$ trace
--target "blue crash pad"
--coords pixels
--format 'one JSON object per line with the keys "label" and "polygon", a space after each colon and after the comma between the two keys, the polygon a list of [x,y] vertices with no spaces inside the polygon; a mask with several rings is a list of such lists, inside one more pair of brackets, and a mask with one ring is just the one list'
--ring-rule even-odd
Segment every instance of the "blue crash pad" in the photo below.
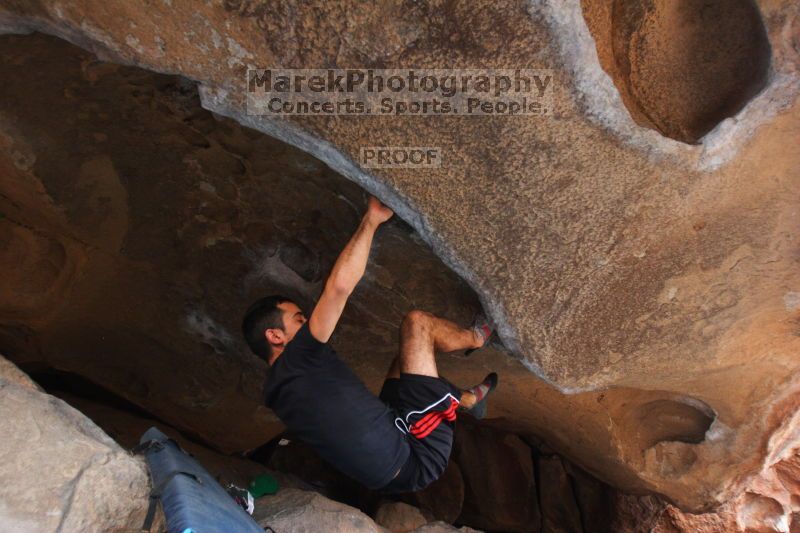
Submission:
{"label": "blue crash pad", "polygon": [[139,446],[147,461],[152,478],[154,495],[160,498],[169,533],[220,533],[243,532],[264,533],[264,528],[259,526],[233,499],[199,463],[172,440],[153,426],[142,435]]}

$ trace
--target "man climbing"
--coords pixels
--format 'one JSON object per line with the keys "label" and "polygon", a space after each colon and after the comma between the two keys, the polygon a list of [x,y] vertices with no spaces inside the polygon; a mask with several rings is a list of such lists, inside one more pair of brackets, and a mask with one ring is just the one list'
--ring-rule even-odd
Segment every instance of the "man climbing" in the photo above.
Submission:
{"label": "man climbing", "polygon": [[375,198],[370,198],[368,208],[357,230],[337,259],[316,306],[308,319],[294,302],[281,296],[264,297],[249,308],[243,321],[243,333],[252,351],[266,360],[270,367],[264,387],[265,402],[283,421],[292,435],[312,447],[323,458],[342,472],[367,487],[389,493],[421,490],[438,478],[446,468],[451,450],[456,410],[466,410],[481,419],[486,413],[487,395],[497,386],[497,375],[491,372],[481,384],[462,391],[438,375],[434,353],[480,348],[493,332],[492,325],[479,314],[470,328],[462,328],[451,322],[420,310],[411,311],[404,317],[400,329],[400,352],[391,365],[379,397],[375,397],[327,344],[340,318],[347,300],[364,273],[375,230],[394,213]]}

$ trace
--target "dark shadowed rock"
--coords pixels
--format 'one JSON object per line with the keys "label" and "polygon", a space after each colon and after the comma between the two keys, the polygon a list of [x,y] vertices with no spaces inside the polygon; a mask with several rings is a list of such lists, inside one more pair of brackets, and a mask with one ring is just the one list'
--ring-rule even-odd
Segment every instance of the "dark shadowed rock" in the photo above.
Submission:
{"label": "dark shadowed rock", "polygon": [[322,459],[309,447],[295,440],[294,440],[286,445],[279,445],[275,448],[267,465],[271,469],[296,476],[315,490],[328,498],[348,504],[362,509],[367,507],[367,491],[355,481],[346,476]]}
{"label": "dark shadowed rock", "polygon": [[[616,490],[572,464],[567,462],[562,457],[562,463],[570,478],[572,490],[579,513],[580,522],[585,533],[613,533],[611,527],[614,499]],[[570,521],[574,520],[570,516]]]}
{"label": "dark shadowed rock", "polygon": [[481,533],[481,531],[465,526],[457,528],[445,522],[440,521],[427,524],[413,531],[413,533],[452,533],[456,532],[467,533]]}
{"label": "dark shadowed rock", "polygon": [[451,457],[447,467],[441,477],[423,490],[403,495],[404,499],[423,510],[428,512],[438,520],[452,524],[461,514],[464,498],[464,483],[458,463]]}
{"label": "dark shadowed rock", "polygon": [[313,282],[318,280],[320,273],[319,258],[307,246],[295,238],[294,240],[281,244],[279,250],[279,256],[282,262],[307,282]]}
{"label": "dark shadowed rock", "polygon": [[582,533],[581,513],[576,500],[571,481],[563,465],[561,458],[557,456],[545,456],[537,455],[536,460],[538,490],[541,514],[541,527],[543,532],[554,533]]}
{"label": "dark shadowed rock", "polygon": [[537,490],[530,447],[517,436],[512,433],[477,424],[469,420],[469,416],[462,416],[457,424],[453,458],[458,464],[464,481],[464,501],[462,511],[457,522],[481,529],[526,532],[539,532],[540,513],[537,501]]}

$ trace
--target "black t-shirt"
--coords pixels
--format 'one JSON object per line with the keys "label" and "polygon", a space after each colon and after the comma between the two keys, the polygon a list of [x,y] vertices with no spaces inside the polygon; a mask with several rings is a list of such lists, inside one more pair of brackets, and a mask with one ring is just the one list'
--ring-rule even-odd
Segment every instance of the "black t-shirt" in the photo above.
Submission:
{"label": "black t-shirt", "polygon": [[312,447],[320,456],[342,472],[371,489],[381,488],[387,484],[406,461],[410,452],[405,436],[394,424],[395,415],[386,404],[373,395],[327,343],[322,343],[313,337],[306,321],[269,370],[264,388],[265,404],[276,413],[295,437]]}

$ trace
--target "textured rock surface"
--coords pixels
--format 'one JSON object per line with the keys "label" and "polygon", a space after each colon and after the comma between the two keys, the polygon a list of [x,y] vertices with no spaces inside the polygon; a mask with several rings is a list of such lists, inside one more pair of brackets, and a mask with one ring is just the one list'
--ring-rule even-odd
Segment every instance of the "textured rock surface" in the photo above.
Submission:
{"label": "textured rock surface", "polygon": [[92,531],[139,531],[144,520],[149,500],[150,486],[146,468],[142,459],[132,457],[82,414],[62,401],[41,392],[35,387],[19,379],[21,373],[0,356],[0,434],[2,438],[0,449],[0,530],[5,532]]}
{"label": "textured rock surface", "polygon": [[[800,186],[798,139],[798,5],[788,0],[764,1],[759,6],[771,47],[771,72],[765,88],[738,113],[690,147],[634,124],[610,78],[604,74],[578,0],[517,2],[419,3],[405,10],[395,5],[297,2],[290,8],[235,1],[184,6],[164,1],[141,7],[82,0],[70,3],[6,1],[0,9],[0,25],[8,32],[46,31],[112,60],[197,79],[205,106],[305,149],[389,203],[475,290],[499,324],[504,342],[525,366],[561,391],[588,391],[568,397],[525,374],[519,362],[489,352],[475,356],[466,368],[444,360],[444,372],[474,379],[487,365],[505,373],[504,392],[493,407],[604,479],[629,489],[659,491],[686,509],[702,510],[735,497],[763,470],[789,456],[797,444],[799,287],[797,198]],[[239,285],[254,264],[238,260],[237,240],[266,241],[252,218],[231,216],[256,188],[241,153],[264,141],[202,130],[209,117],[200,113],[188,130],[181,117],[164,136],[139,132],[162,143],[163,162],[187,156],[196,180],[147,159],[154,182],[141,177],[142,153],[155,153],[159,146],[131,143],[133,104],[107,122],[127,125],[80,141],[86,151],[53,151],[66,137],[93,134],[62,116],[63,129],[39,133],[4,94],[6,121],[4,142],[4,233],[13,245],[7,261],[37,272],[31,283],[12,274],[2,310],[12,353],[55,357],[49,341],[65,348],[63,358],[93,355],[71,369],[104,380],[143,405],[172,406],[171,420],[230,450],[258,439],[274,420],[252,405],[259,370],[244,371],[223,354],[240,311],[230,300],[231,286],[241,290],[237,305],[253,295]],[[241,84],[246,65],[308,67],[358,65],[464,67],[552,67],[556,74],[555,108],[552,118],[435,118],[395,117],[269,120],[244,115]],[[363,144],[443,146],[448,164],[423,174],[395,168],[368,173],[352,163]],[[400,300],[396,292],[375,289],[350,316],[348,341],[367,336],[357,328],[376,319],[370,311]],[[216,369],[214,387],[207,374],[179,389],[148,389],[156,378],[188,368]],[[353,357],[354,365],[376,390],[390,354]],[[295,227],[298,242],[278,258],[309,257],[323,245]],[[187,326],[207,340],[202,351],[191,337],[167,341],[140,325],[175,332]],[[338,228],[326,244],[331,255],[351,227],[323,212],[324,225]],[[443,305],[455,291],[444,290],[430,311],[469,316],[464,304]],[[161,112],[158,91],[130,90],[155,113]],[[409,308],[424,289],[411,274],[403,291]],[[81,72],[100,83],[110,68],[86,61]],[[58,104],[50,97],[36,120],[49,128]],[[370,348],[396,334],[386,325],[370,333]],[[303,203],[300,194],[280,227],[291,228]],[[296,275],[314,280],[333,258]],[[97,118],[108,112],[87,106],[69,114]],[[84,96],[79,85],[58,92],[76,103]],[[93,219],[69,203],[83,201],[95,206]],[[94,192],[69,200],[75,183]],[[29,80],[12,90],[23,96],[37,85]],[[320,166],[315,184],[335,180]],[[92,148],[102,142],[120,142],[116,150]],[[118,361],[144,358],[134,371]],[[373,270],[376,287],[392,276]],[[175,197],[197,207],[188,216]],[[248,414],[222,423],[231,410]],[[94,321],[93,336],[77,327]],[[234,187],[240,178],[254,188]],[[397,324],[400,309],[387,322]]]}
{"label": "textured rock surface", "polygon": [[425,525],[428,521],[421,511],[417,508],[402,502],[385,502],[379,506],[374,515],[374,519],[377,524],[395,533],[407,533],[417,529]]}
{"label": "textured rock surface", "polygon": [[331,500],[315,492],[296,489],[280,490],[276,495],[262,497],[255,501],[254,519],[262,526],[269,526],[277,532],[282,531],[297,533],[316,533],[320,531],[343,532],[363,532],[378,533],[388,531],[376,524],[371,518],[355,508]]}
{"label": "textured rock surface", "polygon": [[42,391],[41,387],[37,384],[26,374],[10,361],[2,356],[0,356],[0,377],[7,383],[17,385],[41,392]]}
{"label": "textured rock surface", "polygon": [[615,518],[612,523],[615,528],[623,530],[633,529],[658,533],[707,533],[726,532],[749,533],[794,533],[800,524],[798,509],[800,498],[800,488],[797,483],[800,455],[796,455],[780,462],[751,482],[746,491],[719,507],[715,512],[698,514],[686,513],[672,505],[666,505],[651,498],[638,498],[617,494],[615,498]]}
{"label": "textured rock surface", "polygon": [[[397,531],[411,531],[415,533],[447,533],[451,532],[472,533],[480,533],[480,531],[466,526],[457,528],[445,522],[438,521],[425,524],[410,530],[402,528],[388,529],[381,526],[357,509],[331,500],[315,492],[295,489],[286,489],[273,496],[266,496],[256,500],[253,516],[260,525],[272,527],[276,531],[296,533],[316,533],[320,531],[333,532],[374,532],[385,533]],[[390,522],[397,525],[395,521]]]}

